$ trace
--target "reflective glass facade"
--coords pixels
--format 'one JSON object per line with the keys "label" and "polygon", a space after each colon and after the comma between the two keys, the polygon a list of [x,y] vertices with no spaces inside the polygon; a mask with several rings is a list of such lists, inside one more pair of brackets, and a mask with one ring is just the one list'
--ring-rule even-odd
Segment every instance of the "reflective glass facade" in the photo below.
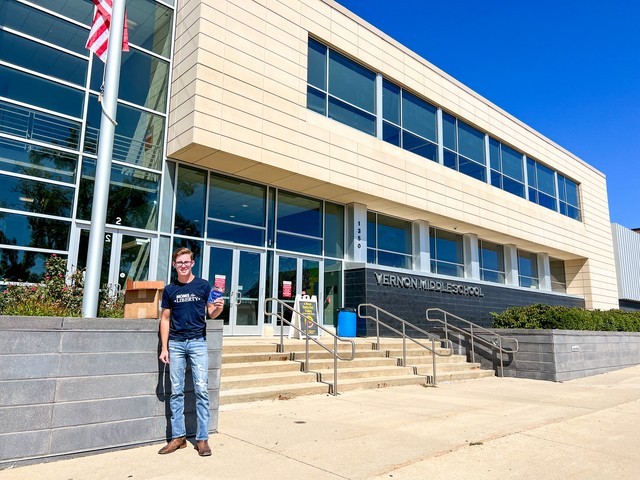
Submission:
{"label": "reflective glass facade", "polygon": [[[579,186],[564,175],[520,153],[471,125],[353,60],[348,58],[310,36],[308,47],[307,94],[307,108],[428,159],[442,164],[461,173],[580,221]],[[381,105],[375,103],[378,88]],[[442,138],[437,137],[441,128]]]}

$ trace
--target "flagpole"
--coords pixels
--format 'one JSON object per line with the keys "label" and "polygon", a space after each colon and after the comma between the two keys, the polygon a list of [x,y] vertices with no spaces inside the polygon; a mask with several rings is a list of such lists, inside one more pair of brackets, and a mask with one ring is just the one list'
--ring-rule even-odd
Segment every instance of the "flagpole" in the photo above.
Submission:
{"label": "flagpole", "polygon": [[[97,317],[106,220],[115,128],[121,59],[121,49],[123,39],[125,0],[113,0],[111,21],[109,34],[108,53],[105,67],[104,96],[101,103],[102,107],[98,152],[97,157],[92,208],[91,223],[88,247],[82,310],[83,317],[90,318]],[[99,60],[94,56],[94,61]]]}

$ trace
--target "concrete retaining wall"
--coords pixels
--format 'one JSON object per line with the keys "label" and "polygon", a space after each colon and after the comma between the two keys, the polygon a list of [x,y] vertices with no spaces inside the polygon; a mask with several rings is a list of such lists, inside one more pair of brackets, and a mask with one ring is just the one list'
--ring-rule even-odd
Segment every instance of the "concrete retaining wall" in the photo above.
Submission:
{"label": "concrete retaining wall", "polygon": [[[513,355],[503,355],[504,376],[555,381],[565,381],[598,374],[640,364],[640,333],[555,330],[497,329],[496,334],[517,338],[519,345],[519,352]],[[482,362],[482,368],[494,369],[500,376],[500,358],[492,349],[485,345],[475,343],[475,361]],[[471,360],[471,347],[466,336],[461,340],[459,335],[448,335],[453,340],[460,353],[466,353]]]}
{"label": "concrete retaining wall", "polygon": [[[162,441],[170,437],[168,397],[170,393],[169,369],[158,361],[159,349],[158,320],[87,319],[40,317],[0,317],[0,469],[47,458]],[[209,389],[211,404],[211,432],[217,432],[222,338],[222,321],[212,320],[208,321],[209,366]],[[187,377],[186,415],[188,435],[195,435],[194,399],[189,371]]]}

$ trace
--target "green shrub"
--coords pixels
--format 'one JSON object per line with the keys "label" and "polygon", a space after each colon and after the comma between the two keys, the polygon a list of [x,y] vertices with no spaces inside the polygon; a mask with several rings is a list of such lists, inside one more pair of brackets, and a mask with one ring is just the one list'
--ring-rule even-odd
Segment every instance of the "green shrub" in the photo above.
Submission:
{"label": "green shrub", "polygon": [[618,310],[609,310],[605,311],[597,310],[590,311],[586,309],[537,304],[521,307],[512,307],[500,313],[492,313],[494,328],[535,329],[553,329],[572,330],[640,332],[640,312],[633,312]]}
{"label": "green shrub", "polygon": [[[84,287],[84,276],[82,270],[76,270],[71,275],[67,275],[67,260],[54,254],[45,262],[45,272],[42,282],[38,284],[10,284],[0,294],[0,314],[5,315],[28,316],[51,316],[74,317],[82,316],[82,306]],[[124,296],[110,297],[104,288],[99,294],[98,316],[109,318],[122,318],[124,313]]]}

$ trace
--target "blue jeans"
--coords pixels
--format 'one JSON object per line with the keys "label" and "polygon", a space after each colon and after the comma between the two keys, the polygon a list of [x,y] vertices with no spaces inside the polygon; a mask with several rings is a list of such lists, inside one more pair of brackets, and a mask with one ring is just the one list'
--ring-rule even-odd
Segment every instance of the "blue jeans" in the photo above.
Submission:
{"label": "blue jeans", "polygon": [[172,438],[186,436],[184,409],[184,393],[186,366],[188,361],[192,371],[196,407],[197,425],[196,440],[207,440],[210,420],[210,415],[208,391],[208,356],[206,339],[202,338],[185,340],[170,340],[168,345],[170,366],[171,394],[170,399]]}

